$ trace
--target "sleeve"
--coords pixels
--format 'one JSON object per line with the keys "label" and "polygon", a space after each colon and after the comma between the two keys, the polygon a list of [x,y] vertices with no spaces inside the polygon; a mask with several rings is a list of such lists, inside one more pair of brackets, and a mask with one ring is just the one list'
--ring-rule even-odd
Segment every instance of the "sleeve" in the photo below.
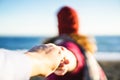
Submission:
{"label": "sleeve", "polygon": [[70,41],[66,41],[68,42],[65,42],[61,44],[60,45],[65,47],[72,52],[75,56],[77,60],[77,65],[76,69],[71,73],[74,73],[72,74],[77,73],[81,70],[82,70],[85,65],[85,61],[84,56],[79,47],[74,43]]}
{"label": "sleeve", "polygon": [[28,57],[24,54],[14,53],[0,53],[0,80],[29,80],[30,76],[30,73],[32,68],[32,64]]}

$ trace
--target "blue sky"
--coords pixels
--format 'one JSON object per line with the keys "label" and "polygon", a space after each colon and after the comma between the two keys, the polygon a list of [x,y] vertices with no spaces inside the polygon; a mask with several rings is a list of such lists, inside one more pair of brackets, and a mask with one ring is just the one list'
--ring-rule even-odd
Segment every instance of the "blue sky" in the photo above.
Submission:
{"label": "blue sky", "polygon": [[120,0],[43,0],[45,1],[41,0],[0,0],[0,36],[40,36],[38,35],[52,36],[57,34],[57,20],[56,16],[57,12],[62,6],[67,5],[72,7],[77,11],[79,15],[80,25],[80,33],[84,34],[95,35],[120,35],[119,26],[120,28]]}

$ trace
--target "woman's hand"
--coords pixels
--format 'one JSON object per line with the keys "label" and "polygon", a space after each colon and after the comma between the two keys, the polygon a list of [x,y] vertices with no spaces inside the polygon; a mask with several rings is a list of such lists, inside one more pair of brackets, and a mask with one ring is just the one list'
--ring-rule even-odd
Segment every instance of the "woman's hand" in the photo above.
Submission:
{"label": "woman's hand", "polygon": [[76,68],[77,62],[76,58],[72,52],[63,47],[61,47],[62,53],[64,53],[64,57],[65,56],[63,60],[61,62],[59,66],[54,73],[57,75],[61,76],[66,74],[67,72],[71,72]]}

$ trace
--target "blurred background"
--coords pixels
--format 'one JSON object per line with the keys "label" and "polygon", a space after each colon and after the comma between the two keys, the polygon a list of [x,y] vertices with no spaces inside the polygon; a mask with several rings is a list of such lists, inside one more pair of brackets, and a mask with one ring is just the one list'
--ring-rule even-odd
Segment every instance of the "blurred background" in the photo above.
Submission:
{"label": "blurred background", "polygon": [[42,44],[42,43],[46,38],[54,36],[58,34],[57,27],[57,19],[56,15],[58,10],[63,6],[67,5],[72,7],[77,11],[79,15],[80,25],[80,33],[87,35],[94,36],[97,42],[98,50],[98,51],[95,55],[95,56],[99,62],[100,61],[101,66],[105,69],[106,73],[109,78],[109,80],[118,80],[120,79],[118,75],[120,75],[120,72],[118,72],[120,69],[120,29],[119,31],[120,23],[120,0],[44,0],[46,1],[40,0],[0,0],[0,51],[5,50],[10,50],[15,51],[19,50],[20,51],[27,50],[34,46],[35,45]]}

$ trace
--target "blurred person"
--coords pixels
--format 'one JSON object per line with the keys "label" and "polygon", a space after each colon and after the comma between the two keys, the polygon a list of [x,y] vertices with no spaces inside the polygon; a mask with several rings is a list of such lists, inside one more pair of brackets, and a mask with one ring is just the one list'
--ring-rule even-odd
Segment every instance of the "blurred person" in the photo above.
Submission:
{"label": "blurred person", "polygon": [[58,21],[58,29],[59,35],[55,37],[47,39],[44,43],[53,43],[57,45],[62,46],[68,49],[69,50],[66,50],[66,58],[68,61],[70,63],[66,65],[66,62],[61,63],[55,72],[47,77],[46,80],[107,80],[106,76],[103,70],[100,66],[96,60],[93,55],[97,50],[96,42],[94,38],[95,37],[92,37],[80,34],[79,31],[79,22],[77,12],[72,8],[68,6],[64,6],[59,10],[57,15]]}
{"label": "blurred person", "polygon": [[46,77],[52,73],[54,72],[61,62],[61,61],[64,62],[63,59],[65,60],[63,54],[64,49],[61,47],[57,46],[53,44],[42,44],[44,45],[39,45],[34,47],[26,52],[22,53],[24,54],[15,53],[13,52],[12,54],[6,51],[4,51],[1,53],[0,54],[0,80],[28,80],[32,77],[37,75],[38,76]]}

